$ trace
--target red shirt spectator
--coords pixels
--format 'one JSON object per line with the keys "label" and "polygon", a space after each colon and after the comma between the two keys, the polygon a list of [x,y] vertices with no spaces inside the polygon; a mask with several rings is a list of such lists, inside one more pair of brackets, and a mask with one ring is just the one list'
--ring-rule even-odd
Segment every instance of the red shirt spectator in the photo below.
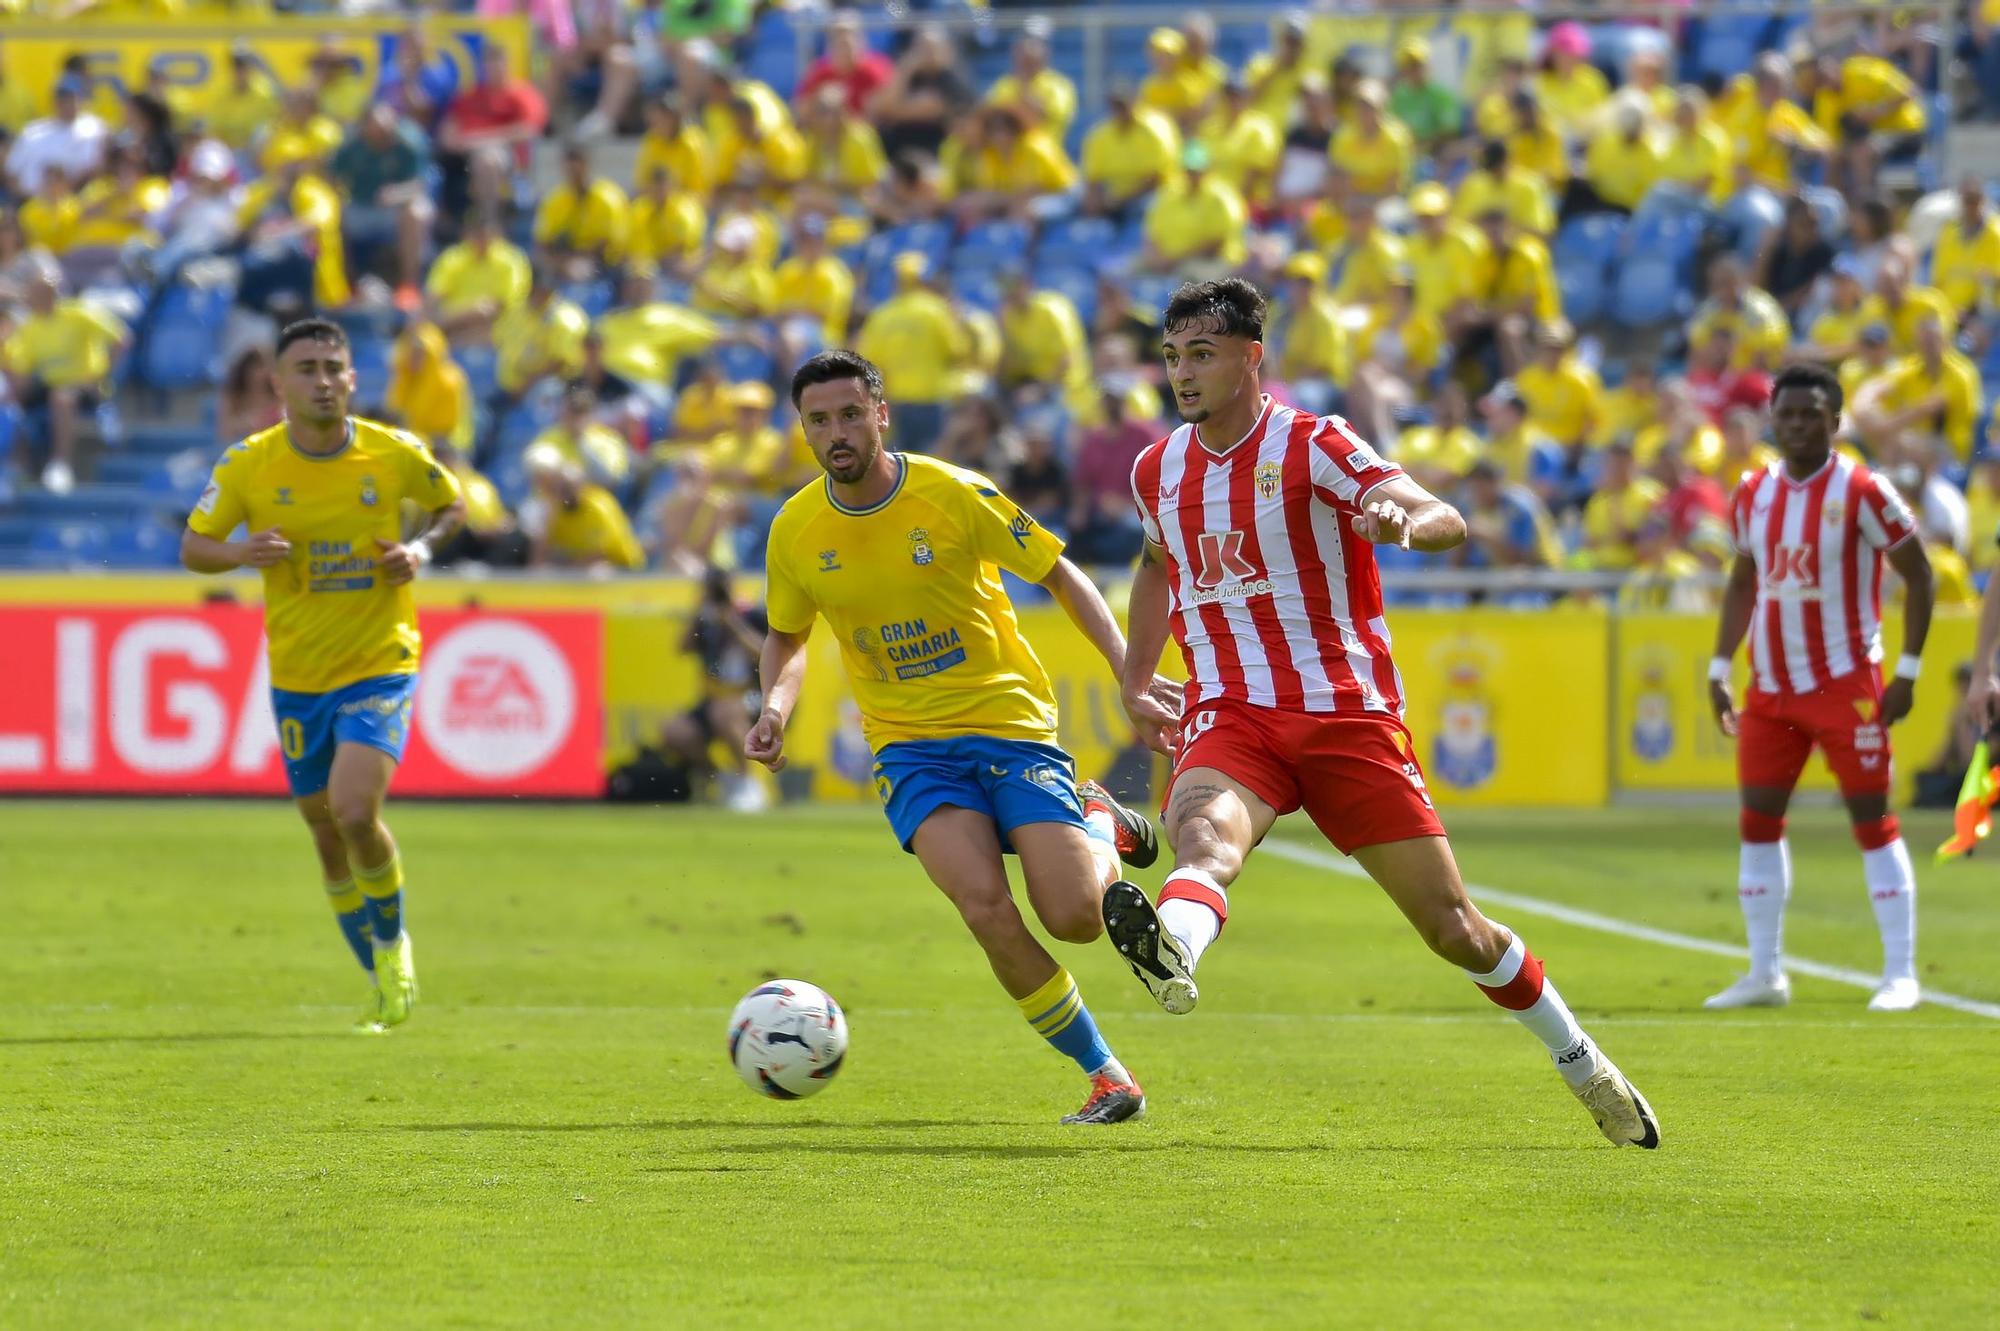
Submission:
{"label": "red shirt spectator", "polygon": [[486,46],[479,82],[450,101],[440,135],[440,146],[447,152],[467,153],[490,144],[512,146],[518,169],[528,170],[533,142],[541,133],[548,120],[548,108],[541,94],[531,83],[511,76],[504,47],[496,43]]}
{"label": "red shirt spectator", "polygon": [[868,100],[889,82],[894,72],[893,64],[887,57],[866,47],[859,22],[845,16],[829,25],[827,51],[809,66],[796,91],[795,100],[802,105],[808,103],[814,93],[826,85],[837,84],[843,88],[847,110],[854,115],[861,115]]}
{"label": "red shirt spectator", "polygon": [[1738,371],[1727,368],[1692,367],[1685,377],[1694,398],[1713,423],[1720,424],[1729,411],[1739,406],[1761,411],[1768,405],[1771,394],[1771,381],[1769,376],[1758,370]]}
{"label": "red shirt spectator", "polygon": [[1132,507],[1131,475],[1139,454],[1162,435],[1159,423],[1122,419],[1122,396],[1114,391],[1103,394],[1112,417],[1103,425],[1087,430],[1077,448],[1072,474],[1073,492],[1079,509],[1095,515],[1109,511],[1130,511]]}

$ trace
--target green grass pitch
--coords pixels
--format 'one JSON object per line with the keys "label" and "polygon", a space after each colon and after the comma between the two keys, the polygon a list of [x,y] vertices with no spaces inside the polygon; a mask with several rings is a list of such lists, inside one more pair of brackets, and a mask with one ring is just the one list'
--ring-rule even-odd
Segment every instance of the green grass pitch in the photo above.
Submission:
{"label": "green grass pitch", "polygon": [[[284,803],[0,803],[0,892],[12,929],[0,989],[0,1327],[1521,1327],[1968,1327],[2000,1325],[2000,1021],[1929,1006],[1906,1017],[1868,1015],[1863,991],[1806,979],[1784,1012],[1702,1015],[1699,1000],[1732,978],[1731,961],[1507,912],[1596,1037],[1649,1094],[1665,1128],[1661,1152],[1614,1151],[1599,1137],[1531,1039],[1420,946],[1368,884],[1266,855],[1251,864],[1191,1017],[1161,1015],[1106,948],[1059,947],[1111,1042],[1149,1089],[1148,1118],[1117,1129],[1060,1128],[1082,1080],[1025,1028],[950,911],[870,811],[788,810],[764,818],[599,808],[395,806],[425,999],[411,1025],[383,1039],[345,1034],[362,986],[324,908],[304,833]],[[1736,943],[1734,817],[1718,810],[1588,814],[1461,814],[1450,822],[1474,883]],[[724,1056],[724,1015],[741,992],[774,973],[823,983],[849,1010],[852,1050],[839,1081],[806,1103],[766,1102],[740,1085]],[[2000,1002],[2000,899],[1989,860],[1940,871],[1926,863],[1944,825],[1924,818],[1909,829],[1920,866],[1920,950],[1927,985]],[[1831,813],[1796,815],[1790,949],[1817,961],[1873,970],[1879,957],[1854,847]]]}

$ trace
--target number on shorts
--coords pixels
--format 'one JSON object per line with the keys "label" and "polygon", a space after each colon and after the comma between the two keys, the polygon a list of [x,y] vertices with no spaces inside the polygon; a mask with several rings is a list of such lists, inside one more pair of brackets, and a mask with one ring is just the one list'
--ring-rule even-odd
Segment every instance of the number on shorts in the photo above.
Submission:
{"label": "number on shorts", "polygon": [[297,719],[287,718],[280,722],[279,731],[282,750],[286,758],[295,761],[302,757],[305,748],[302,724]]}

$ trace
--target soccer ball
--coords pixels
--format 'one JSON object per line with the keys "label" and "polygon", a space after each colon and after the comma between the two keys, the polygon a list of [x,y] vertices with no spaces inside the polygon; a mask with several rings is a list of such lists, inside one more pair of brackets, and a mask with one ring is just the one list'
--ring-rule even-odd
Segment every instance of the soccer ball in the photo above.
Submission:
{"label": "soccer ball", "polygon": [[798,980],[782,979],[762,983],[741,1000],[728,1020],[728,1051],[738,1074],[754,1090],[773,1098],[792,1101],[820,1092],[841,1068],[848,1042],[846,1019],[835,999],[817,986]]}

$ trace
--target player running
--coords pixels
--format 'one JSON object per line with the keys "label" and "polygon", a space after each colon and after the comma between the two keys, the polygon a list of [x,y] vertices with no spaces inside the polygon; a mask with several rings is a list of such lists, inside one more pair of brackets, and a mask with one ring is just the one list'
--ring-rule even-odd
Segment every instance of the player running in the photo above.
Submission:
{"label": "player running", "polygon": [[[348,944],[375,987],[357,1030],[376,1033],[407,1020],[418,993],[410,939],[402,918],[403,873],[396,845],[381,818],[385,796],[406,742],[418,668],[419,636],[409,584],[430,557],[431,542],[449,539],[464,515],[458,482],[413,435],[347,414],[356,378],[347,337],[338,324],[310,318],[285,327],[276,343],[277,382],[286,420],[233,445],[217,463],[182,536],[181,560],[193,572],[213,574],[247,566],[262,570],[272,700],[288,784],[312,835],[331,903]],[[404,540],[399,511],[407,498],[429,515],[425,531]],[[243,540],[228,539],[240,524],[251,533]]]}
{"label": "player running", "polygon": [[[1744,477],[1734,496],[1732,515],[1736,553],[1723,602],[1709,675],[1712,707],[1723,733],[1735,736],[1741,805],[1739,900],[1746,923],[1751,966],[1748,974],[1704,1003],[1711,1009],[1785,1005],[1791,988],[1782,964],[1781,932],[1791,875],[1784,823],[1790,797],[1812,748],[1819,746],[1836,778],[1852,824],[1884,950],[1884,979],[1867,1004],[1872,1011],[1908,1011],[1921,1001],[1914,965],[1914,873],[1889,802],[1891,755],[1887,729],[1909,713],[1933,606],[1931,569],[1909,508],[1887,482],[1832,448],[1844,400],[1838,377],[1820,366],[1792,365],[1774,380],[1772,419],[1780,460]],[[1880,587],[1884,556],[1905,584],[1903,653],[1886,688],[1881,677]],[[1753,682],[1740,715],[1730,693],[1731,661],[1748,631]]]}
{"label": "player running", "polygon": [[[1354,857],[1395,902],[1434,952],[1457,966],[1546,1045],[1562,1077],[1613,1144],[1657,1148],[1660,1130],[1647,1102],[1584,1032],[1519,936],[1484,917],[1468,898],[1402,719],[1402,684],[1391,658],[1372,542],[1439,552],[1464,540],[1464,519],[1370,449],[1339,417],[1317,418],[1280,405],[1260,392],[1265,300],[1248,282],[1232,279],[1181,287],[1164,312],[1164,358],[1183,426],[1139,455],[1132,482],[1148,542],[1131,596],[1125,695],[1132,720],[1153,747],[1174,758],[1164,820],[1176,858],[1156,908],[1136,886],[1115,883],[1103,897],[1108,935],[1164,1009],[1185,1014],[1197,1004],[1195,966],[1227,921],[1229,886],[1279,815],[1303,808],[1336,848]],[[1147,705],[1150,674],[1170,631],[1180,646],[1190,676],[1176,737]]]}
{"label": "player running", "polygon": [[[1104,1042],[1070,975],[1029,932],[1011,896],[1003,854],[1019,855],[1034,912],[1054,938],[1087,944],[1101,933],[1099,900],[1121,857],[1143,868],[1158,854],[1150,821],[1122,808],[1089,782],[1078,792],[1071,758],[1056,745],[1056,710],[1050,680],[1023,637],[999,576],[1001,568],[1047,588],[1118,675],[1126,665],[1125,641],[1099,591],[1061,554],[1063,545],[979,474],[882,446],[890,418],[879,369],[851,351],[828,351],[806,361],[795,374],[791,397],[826,478],[791,497],[774,521],[767,548],[769,633],[760,659],[765,708],[745,741],[746,756],[776,770],[784,764],[785,729],[805,676],[807,640],[817,615],[834,629],[876,759],[874,781],[895,835],[959,911],[1002,985],[1034,1029],[1090,1077],[1089,1099],[1066,1123],[1114,1123],[1143,1113],[1144,1092]],[[1134,711],[1157,726],[1172,722],[1173,684],[1148,680],[1135,686]]]}

